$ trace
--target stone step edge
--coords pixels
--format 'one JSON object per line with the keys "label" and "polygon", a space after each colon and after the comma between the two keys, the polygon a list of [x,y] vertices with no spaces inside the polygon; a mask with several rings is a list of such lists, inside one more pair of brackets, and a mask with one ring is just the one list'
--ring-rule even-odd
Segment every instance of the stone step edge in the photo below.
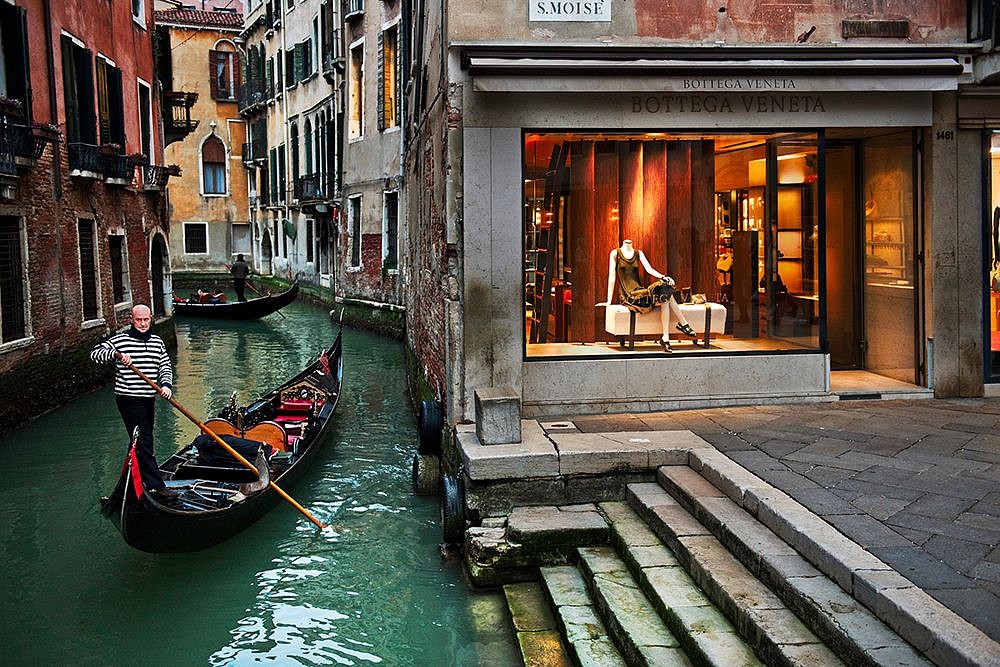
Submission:
{"label": "stone step edge", "polygon": [[896,632],[937,664],[1000,667],[1000,644],[840,532],[831,525],[786,494],[755,475],[713,447],[690,450],[687,465],[787,543]]}
{"label": "stone step edge", "polygon": [[[701,632],[685,622],[685,614],[676,612],[662,596],[651,597],[645,585],[635,577],[625,559],[621,558],[612,547],[580,548],[579,567],[587,579],[588,589],[600,608],[609,616],[613,611],[597,580],[595,565],[600,566],[600,560],[614,560],[630,578],[637,590],[670,635],[676,641],[690,663],[706,667],[728,667],[735,664],[745,667],[761,667],[751,647],[744,642],[737,631],[706,596],[703,605],[694,605],[689,608],[708,610],[698,616],[699,622],[710,626]],[[721,632],[711,631],[712,618],[721,626]],[[616,635],[616,641],[623,645],[628,640]],[[608,623],[609,628],[617,623]]]}
{"label": "stone step edge", "polygon": [[[554,611],[554,616],[566,646],[576,665],[591,664],[598,653],[602,656],[601,664],[607,663],[608,667],[626,666],[616,642],[609,632],[589,592],[578,567],[574,565],[555,565],[539,567],[540,586],[549,604]],[[577,637],[570,629],[572,623],[581,623],[586,625],[587,637]],[[560,578],[574,581],[571,589],[564,584],[560,589],[558,582]]]}
{"label": "stone step edge", "polygon": [[[536,581],[507,584],[502,587],[511,625],[524,665],[550,665],[554,667],[568,667],[571,663],[567,649],[549,607],[545,606],[545,593],[542,586]],[[519,607],[525,603],[531,605],[530,609]]]}
{"label": "stone step edge", "polygon": [[[662,537],[673,546],[675,541],[682,561],[702,587],[722,598],[726,593],[714,580],[711,569],[701,559],[710,557],[712,549],[706,549],[705,540],[723,550],[733,563],[764,586],[806,626],[843,660],[852,665],[929,665],[928,661],[896,633],[773,533],[687,466],[661,467],[659,484],[637,484],[629,487],[629,499],[647,513],[654,529],[659,527],[668,534]],[[658,497],[669,501],[660,511],[670,510],[673,525],[656,511]],[[705,507],[708,501],[717,501],[715,511],[727,514],[721,519]],[[697,534],[690,524],[695,524],[702,533]]]}
{"label": "stone step edge", "polygon": [[[729,590],[724,579],[717,578],[709,567],[698,565],[703,576],[697,576],[674,555],[679,567],[685,570],[692,581],[738,630],[740,635],[765,663],[775,665],[794,665],[804,663],[834,665],[843,664],[833,652],[775,596],[766,585],[758,580],[734,557],[726,551],[734,566],[749,579],[754,579],[766,595],[774,599],[770,607],[754,607],[737,592]],[[632,526],[631,531],[641,530],[649,536],[643,543],[653,540],[661,544],[660,539],[637,512],[627,502],[613,501],[599,504],[611,526],[613,543],[620,553],[629,554],[624,559],[633,575],[650,596],[658,593],[647,588],[653,585],[641,574],[643,558],[637,552],[644,545],[630,545],[623,531],[624,512],[642,527]],[[681,543],[680,548],[685,549],[687,558],[692,561],[698,558]],[[719,549],[725,551],[725,546],[716,540]],[[673,553],[671,546],[663,545],[667,551]]]}

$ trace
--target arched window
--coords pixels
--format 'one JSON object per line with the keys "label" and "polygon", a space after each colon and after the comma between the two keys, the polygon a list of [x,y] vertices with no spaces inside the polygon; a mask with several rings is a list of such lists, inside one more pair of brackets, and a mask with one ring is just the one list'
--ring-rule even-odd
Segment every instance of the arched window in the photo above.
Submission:
{"label": "arched window", "polygon": [[213,134],[205,140],[202,146],[202,158],[203,190],[204,194],[226,194],[226,151],[223,142]]}
{"label": "arched window", "polygon": [[230,41],[221,40],[216,45],[214,50],[209,51],[210,79],[211,98],[218,100],[235,100],[240,79],[238,55],[234,46]]}

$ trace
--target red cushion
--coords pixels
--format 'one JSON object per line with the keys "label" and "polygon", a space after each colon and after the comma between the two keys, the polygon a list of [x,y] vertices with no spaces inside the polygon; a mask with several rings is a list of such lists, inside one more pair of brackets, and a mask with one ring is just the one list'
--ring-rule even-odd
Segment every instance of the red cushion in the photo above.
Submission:
{"label": "red cushion", "polygon": [[313,401],[300,399],[283,401],[279,407],[279,412],[294,413],[308,413],[312,409]]}
{"label": "red cushion", "polygon": [[306,420],[302,415],[288,415],[282,414],[274,416],[273,421],[286,425],[296,425]]}

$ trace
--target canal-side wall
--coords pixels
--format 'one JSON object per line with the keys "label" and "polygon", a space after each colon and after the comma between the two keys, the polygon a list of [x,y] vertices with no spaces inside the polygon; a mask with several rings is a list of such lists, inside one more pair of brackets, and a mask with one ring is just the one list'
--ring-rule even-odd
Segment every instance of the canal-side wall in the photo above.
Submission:
{"label": "canal-side wall", "polygon": [[[110,382],[113,377],[113,366],[94,364],[89,357],[89,353],[95,343],[91,341],[57,353],[35,356],[24,364],[3,374],[0,384],[0,433],[14,431],[25,423],[69,402]],[[159,320],[153,327],[153,331],[163,339],[169,349],[176,349],[177,341],[173,318]]]}

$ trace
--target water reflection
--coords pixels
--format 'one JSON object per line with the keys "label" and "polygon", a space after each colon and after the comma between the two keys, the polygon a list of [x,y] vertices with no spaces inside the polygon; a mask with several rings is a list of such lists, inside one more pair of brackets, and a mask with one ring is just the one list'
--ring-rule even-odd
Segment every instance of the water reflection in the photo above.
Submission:
{"label": "water reflection", "polygon": [[[403,353],[399,344],[355,331],[345,331],[345,395],[318,460],[291,495],[332,527],[322,532],[284,503],[241,534],[207,551],[185,554],[151,555],[131,550],[97,510],[97,498],[117,481],[126,442],[109,387],[90,394],[0,440],[0,454],[11,464],[0,467],[0,549],[5,565],[0,575],[0,617],[17,625],[5,638],[3,664],[169,665],[328,664],[367,665],[516,664],[499,595],[470,594],[456,565],[438,559],[438,508],[436,500],[410,494],[409,462],[416,436],[403,388]],[[294,374],[332,339],[334,329],[325,311],[299,302],[285,310],[286,320],[274,315],[259,322],[213,323],[178,321],[177,399],[196,416],[214,415],[236,390],[242,401]],[[197,428],[160,401],[156,418],[156,448],[161,459],[195,435]]]}

